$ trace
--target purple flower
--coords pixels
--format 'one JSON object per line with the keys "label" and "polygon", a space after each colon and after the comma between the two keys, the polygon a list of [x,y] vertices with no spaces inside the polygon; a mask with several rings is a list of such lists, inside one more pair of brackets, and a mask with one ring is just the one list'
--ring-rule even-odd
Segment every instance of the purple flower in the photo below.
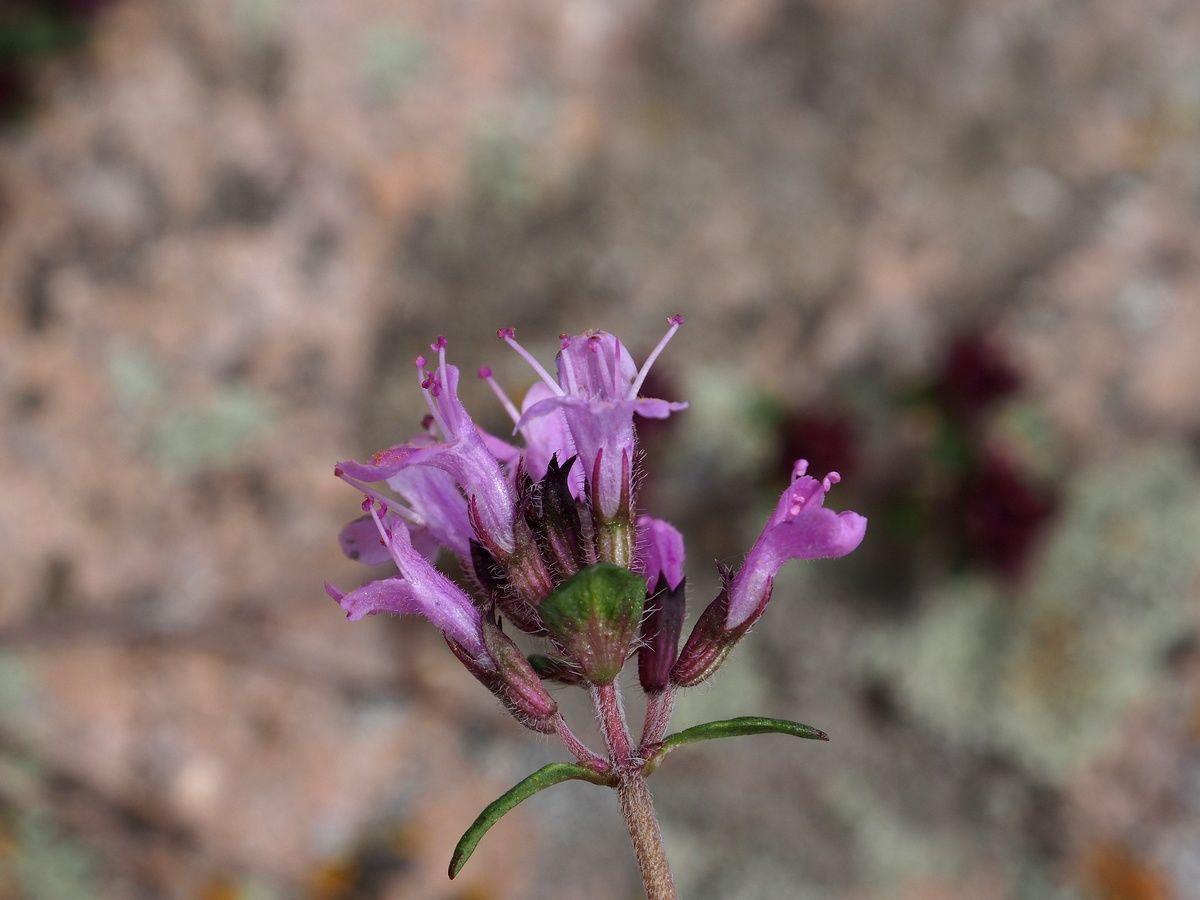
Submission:
{"label": "purple flower", "polygon": [[497,334],[531,365],[549,391],[546,397],[526,407],[516,425],[519,431],[543,416],[562,415],[582,465],[582,476],[589,480],[597,514],[612,519],[632,497],[632,472],[635,461],[634,414],[659,419],[686,408],[688,404],[638,397],[638,392],[657,357],[683,323],[682,316],[672,316],[669,329],[639,370],[618,338],[608,332],[594,331],[576,336],[561,335],[561,348],[556,357],[557,380],[515,340],[514,328],[500,329]]}
{"label": "purple flower", "polygon": [[729,586],[728,612],[725,623],[726,630],[734,630],[759,614],[769,600],[774,577],[783,564],[792,559],[806,560],[844,556],[857,548],[865,535],[866,519],[857,513],[848,511],[836,513],[823,507],[825,495],[841,479],[837,472],[830,472],[821,482],[806,474],[808,465],[807,460],[798,460],[794,466],[791,484],[783,493],[772,516]]}
{"label": "purple flower", "polygon": [[[506,444],[482,433],[474,424],[458,396],[459,369],[445,362],[446,339],[440,336],[432,346],[439,354],[439,367],[432,373],[426,372],[427,359],[418,356],[416,363],[421,386],[430,409],[431,423],[442,436],[441,441],[429,434],[376,453],[369,465],[352,461],[339,462],[334,472],[380,502],[393,502],[364,487],[364,483],[386,482],[405,497],[413,514],[413,523],[426,528],[462,559],[470,559],[469,542],[473,532],[502,551],[511,552],[514,548],[515,492],[497,454],[504,454]],[[440,478],[428,472],[413,472],[414,467],[436,470],[449,478]]]}
{"label": "purple flower", "polygon": [[477,663],[486,668],[494,669],[484,645],[481,613],[468,596],[429,562],[413,545],[407,528],[400,519],[388,516],[388,508],[368,498],[364,506],[383,546],[399,571],[399,576],[370,582],[346,594],[326,582],[326,591],[347,612],[347,618],[354,620],[378,613],[421,615],[441,630],[446,637],[465,649]]}
{"label": "purple flower", "polygon": [[638,522],[638,550],[633,570],[645,576],[648,596],[641,626],[638,656],[639,681],[645,691],[651,694],[663,691],[670,683],[670,674],[678,656],[678,645],[685,614],[684,541],[678,530],[663,520],[642,516]]}
{"label": "purple flower", "polygon": [[638,521],[638,550],[633,569],[646,577],[648,591],[652,591],[661,577],[672,592],[678,588],[684,577],[683,567],[685,558],[683,537],[677,529],[666,521],[643,515]]}

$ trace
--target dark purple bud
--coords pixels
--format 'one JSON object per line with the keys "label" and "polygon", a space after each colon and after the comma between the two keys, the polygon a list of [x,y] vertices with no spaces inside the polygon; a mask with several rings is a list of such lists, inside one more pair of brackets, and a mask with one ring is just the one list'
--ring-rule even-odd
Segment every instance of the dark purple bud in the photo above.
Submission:
{"label": "dark purple bud", "polygon": [[519,722],[532,730],[548,734],[554,732],[556,727],[557,705],[542,685],[539,677],[518,647],[495,624],[485,621],[483,625],[483,640],[488,654],[495,665],[495,669],[486,667],[455,642],[447,638],[450,648],[469,671],[496,696]]}
{"label": "dark purple bud", "polygon": [[496,600],[506,592],[507,588],[503,573],[493,556],[478,542],[472,539],[469,543],[471,555],[471,562],[476,582],[490,600]]}
{"label": "dark purple bud", "polygon": [[536,608],[554,589],[554,581],[543,559],[535,537],[522,515],[515,523],[513,529],[515,544],[514,552],[497,557],[502,566],[509,581],[517,595]]}
{"label": "dark purple bud", "polygon": [[672,669],[676,662],[681,631],[685,615],[685,597],[686,579],[682,580],[674,590],[670,589],[665,578],[660,576],[651,595],[647,598],[646,610],[641,627],[641,645],[638,651],[638,669],[641,686],[645,692],[652,693],[664,690],[669,682]]}
{"label": "dark purple bud", "polygon": [[702,613],[694,627],[670,674],[671,683],[679,687],[689,687],[699,684],[714,674],[736,644],[760,617],[770,598],[772,582],[768,580],[765,593],[759,605],[744,622],[731,629],[725,628],[729,610],[728,587],[724,588]]}
{"label": "dark purple bud", "polygon": [[565,579],[585,565],[582,528],[577,506],[569,486],[569,474],[578,457],[573,456],[561,467],[555,454],[551,459],[545,476],[540,483],[540,508],[526,510],[526,518],[537,537],[546,557],[557,575]]}

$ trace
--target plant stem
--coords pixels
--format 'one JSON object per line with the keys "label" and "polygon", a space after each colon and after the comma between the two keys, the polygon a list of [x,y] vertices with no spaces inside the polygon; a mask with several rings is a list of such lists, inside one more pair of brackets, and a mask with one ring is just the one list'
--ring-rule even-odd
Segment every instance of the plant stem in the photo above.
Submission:
{"label": "plant stem", "polygon": [[562,716],[558,715],[555,721],[557,735],[564,744],[580,763],[602,774],[610,770],[609,762],[589,748],[577,737]]}
{"label": "plant stem", "polygon": [[663,690],[648,695],[642,734],[639,747],[639,756],[645,757],[654,745],[662,741],[670,720],[674,703],[674,688],[669,686]]}
{"label": "plant stem", "polygon": [[678,896],[662,842],[662,838],[652,799],[642,772],[643,760],[634,753],[618,690],[614,684],[593,686],[592,693],[603,735],[610,753],[611,763],[618,776],[617,789],[620,808],[628,828],[648,900],[677,900]]}

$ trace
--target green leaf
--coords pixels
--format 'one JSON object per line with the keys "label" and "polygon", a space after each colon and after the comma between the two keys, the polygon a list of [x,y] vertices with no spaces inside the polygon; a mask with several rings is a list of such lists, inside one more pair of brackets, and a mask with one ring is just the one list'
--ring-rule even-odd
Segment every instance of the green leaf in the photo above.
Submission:
{"label": "green leaf", "polygon": [[466,831],[456,846],[449,867],[449,876],[452,880],[461,870],[486,832],[503,816],[522,802],[542,790],[568,780],[582,780],[597,784],[605,785],[609,783],[609,777],[582,766],[571,763],[553,763],[545,766],[528,776],[486,807]]}
{"label": "green leaf", "polygon": [[697,725],[666,737],[658,748],[649,758],[646,768],[647,773],[656,769],[667,753],[686,744],[720,738],[769,733],[779,733],[801,738],[828,741],[829,737],[825,732],[804,724],[787,720],[752,716],[746,716],[725,720],[715,721]]}

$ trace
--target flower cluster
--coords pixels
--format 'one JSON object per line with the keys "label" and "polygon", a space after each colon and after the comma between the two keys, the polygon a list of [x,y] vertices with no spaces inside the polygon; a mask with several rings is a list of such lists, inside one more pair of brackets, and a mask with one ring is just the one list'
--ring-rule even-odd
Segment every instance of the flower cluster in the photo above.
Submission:
{"label": "flower cluster", "polygon": [[[529,363],[538,379],[517,406],[485,368],[478,370],[511,418],[520,447],[477,426],[459,398],[459,369],[447,362],[445,337],[431,344],[437,362],[417,357],[416,373],[430,413],[411,440],[376,453],[369,462],[341,461],[334,474],[361,493],[363,514],[342,529],[340,541],[346,555],[371,565],[392,561],[398,573],[344,593],[328,584],[325,588],[353,620],[375,613],[419,614],[441,630],[452,652],[522,723],[538,731],[558,734],[583,767],[617,786],[647,767],[663,744],[673,690],[705,681],[761,615],[771,597],[774,576],[788,560],[843,556],[862,541],[866,523],[859,514],[826,510],[823,500],[840,476],[811,477],[801,460],[766,527],[738,570],[723,572],[723,589],[699,617],[681,652],[679,646],[685,615],[684,541],[674,526],[637,510],[638,458],[635,417],[664,419],[688,404],[639,396],[650,369],[684,321],[675,315],[662,339],[639,368],[618,337],[603,331],[561,337],[554,375],[519,343],[510,327],[496,335]],[[564,722],[543,680],[588,687],[596,701],[609,751],[607,759],[583,746]],[[641,744],[629,741],[614,680],[633,654],[648,702]],[[544,641],[546,652],[527,657],[504,631],[505,624]],[[453,554],[465,576],[465,588],[438,571],[434,563],[443,550]]]}

